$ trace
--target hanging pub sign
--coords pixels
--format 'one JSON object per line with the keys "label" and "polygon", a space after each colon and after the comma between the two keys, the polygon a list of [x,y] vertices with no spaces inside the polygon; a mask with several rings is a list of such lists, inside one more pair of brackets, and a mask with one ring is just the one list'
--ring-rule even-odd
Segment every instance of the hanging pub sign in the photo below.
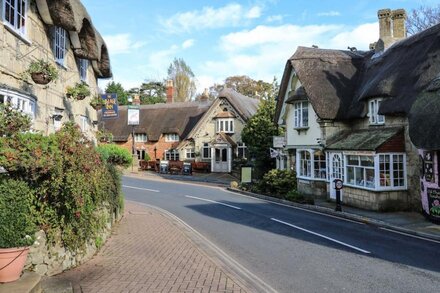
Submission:
{"label": "hanging pub sign", "polygon": [[425,152],[424,157],[424,170],[425,180],[428,182],[434,182],[435,178],[434,177],[434,170],[433,157],[433,153],[431,152]]}
{"label": "hanging pub sign", "polygon": [[100,97],[104,100],[105,104],[103,108],[102,109],[102,119],[111,119],[118,118],[119,114],[118,111],[117,94],[113,93],[109,94],[104,94]]}
{"label": "hanging pub sign", "polygon": [[440,189],[434,188],[427,188],[427,192],[429,207],[429,212],[431,216],[431,217],[435,218],[440,219]]}
{"label": "hanging pub sign", "polygon": [[127,111],[128,125],[132,125],[134,126],[139,125],[140,115],[140,111],[139,106],[128,105],[130,106],[128,107]]}

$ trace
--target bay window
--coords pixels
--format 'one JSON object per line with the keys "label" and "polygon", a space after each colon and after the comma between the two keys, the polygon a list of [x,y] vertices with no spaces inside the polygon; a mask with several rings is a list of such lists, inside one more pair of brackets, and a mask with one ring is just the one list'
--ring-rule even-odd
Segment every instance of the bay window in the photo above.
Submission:
{"label": "bay window", "polygon": [[321,150],[299,150],[297,153],[297,160],[298,164],[297,173],[301,177],[309,179],[322,180],[327,180],[327,161],[325,153]]}
{"label": "bay window", "polygon": [[0,104],[4,104],[8,103],[15,109],[29,116],[33,121],[35,117],[35,110],[36,104],[34,99],[30,97],[20,93],[10,90],[0,89]]}
{"label": "bay window", "polygon": [[307,101],[304,101],[300,102],[296,102],[294,105],[294,128],[307,128],[308,126],[308,103]]}

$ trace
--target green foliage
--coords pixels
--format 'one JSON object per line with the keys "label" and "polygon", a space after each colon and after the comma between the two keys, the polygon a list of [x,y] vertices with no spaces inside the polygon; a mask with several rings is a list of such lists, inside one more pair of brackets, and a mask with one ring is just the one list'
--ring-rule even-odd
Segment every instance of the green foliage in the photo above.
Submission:
{"label": "green foliage", "polygon": [[85,97],[89,96],[91,93],[89,86],[85,82],[81,81],[80,83],[76,83],[75,86],[71,87],[69,85],[66,89],[66,94],[69,98],[78,99],[82,99]]}
{"label": "green foliage", "polygon": [[112,211],[120,210],[121,197],[120,176],[119,171],[110,164],[101,160],[100,154],[96,151],[94,147],[82,134],[78,127],[73,123],[66,123],[60,131],[49,136],[29,133],[18,133],[12,138],[4,137],[0,138],[0,165],[7,169],[9,178],[26,182],[34,192],[35,223],[47,232],[53,242],[55,235],[61,235],[61,239],[66,247],[73,250],[82,247],[88,240],[96,237],[106,226],[105,220],[98,211],[103,208],[107,208]]}
{"label": "green foliage", "polygon": [[58,71],[56,67],[50,63],[41,59],[37,59],[39,60],[33,61],[31,62],[28,69],[26,70],[26,74],[39,73],[41,73],[45,75],[51,80],[56,80],[58,77]]}
{"label": "green foliage", "polygon": [[166,103],[166,88],[163,82],[156,81],[152,80],[154,81],[143,82],[139,88],[133,88],[129,90],[129,93],[133,95],[138,94],[140,95],[141,104],[147,104]]}
{"label": "green foliage", "polygon": [[263,177],[259,182],[257,187],[260,192],[274,196],[279,198],[283,198],[291,191],[296,190],[296,185],[297,181],[295,172],[293,172],[286,170],[281,170],[273,169],[266,173]]}
{"label": "green foliage", "polygon": [[120,105],[127,105],[128,103],[128,98],[129,94],[123,87],[120,83],[117,83],[113,81],[109,83],[108,83],[106,88],[105,91],[108,94],[113,93],[117,94],[117,98],[119,106]]}
{"label": "green foliage", "polygon": [[100,96],[96,96],[90,101],[90,105],[96,110],[98,110],[105,106],[105,102],[103,98]]}
{"label": "green foliage", "polygon": [[0,104],[0,137],[6,136],[9,137],[13,136],[18,133],[22,132],[29,131],[31,126],[31,121],[30,117],[15,109],[9,104]]}
{"label": "green foliage", "polygon": [[289,191],[287,195],[286,194],[285,199],[290,201],[299,203],[304,204],[308,204],[313,205],[314,203],[314,202],[313,198],[309,198],[297,192],[299,191],[295,190],[291,190],[293,191]]}
{"label": "green foliage", "polygon": [[174,102],[182,102],[189,101],[195,95],[196,89],[196,80],[194,74],[189,66],[185,62],[183,59],[179,59],[175,58],[168,68],[168,79],[173,80],[174,94]]}
{"label": "green foliage", "polygon": [[[129,151],[115,144],[101,144],[96,148],[97,152],[101,155],[101,159],[111,164],[118,165],[123,167],[127,167],[131,165],[132,163],[132,157]],[[147,159],[145,160],[149,160],[149,158]]]}
{"label": "green foliage", "polygon": [[32,245],[34,239],[34,235],[37,229],[32,217],[33,213],[33,195],[31,190],[25,182],[8,179],[0,179],[0,248],[8,248],[28,246]]}
{"label": "green foliage", "polygon": [[274,87],[276,83],[269,83],[262,80],[255,80],[249,77],[250,76],[231,76],[225,79],[224,84],[216,84],[210,88],[211,92],[216,92],[218,96],[218,93],[225,87],[233,89],[237,92],[249,97],[256,98],[267,99],[270,97],[274,97],[274,91],[278,90]]}
{"label": "green foliage", "polygon": [[104,142],[111,143],[113,140],[113,134],[111,132],[104,129],[100,129],[102,130],[98,130],[96,134],[96,137],[99,142]]}
{"label": "green foliage", "polygon": [[269,151],[272,146],[273,140],[273,136],[278,136],[280,132],[278,127],[274,122],[275,109],[276,103],[274,97],[270,97],[267,99],[261,101],[257,112],[247,123],[242,132],[242,140],[248,147],[249,153],[251,157],[255,158],[255,171],[254,176],[257,178],[261,178],[262,174],[275,167],[275,160],[270,158]]}

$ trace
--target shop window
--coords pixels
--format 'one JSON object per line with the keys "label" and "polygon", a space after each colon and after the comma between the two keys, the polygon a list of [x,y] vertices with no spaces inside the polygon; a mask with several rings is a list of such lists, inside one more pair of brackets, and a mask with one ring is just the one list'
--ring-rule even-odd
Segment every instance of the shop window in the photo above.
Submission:
{"label": "shop window", "polygon": [[404,155],[395,155],[387,154],[385,155],[379,155],[379,173],[380,177],[379,182],[381,187],[405,187]]}
{"label": "shop window", "polygon": [[322,180],[327,180],[327,161],[325,153],[321,150],[299,150],[297,153],[297,161],[298,163],[297,168],[297,172],[300,178],[301,177],[309,179]]}
{"label": "shop window", "polygon": [[210,159],[211,157],[211,148],[209,144],[210,143],[204,143],[202,149],[202,158],[205,159]]}
{"label": "shop window", "polygon": [[304,101],[302,102],[296,102],[294,105],[294,128],[307,128],[308,126],[308,102]]}
{"label": "shop window", "polygon": [[347,183],[351,185],[356,186],[371,188],[375,188],[375,181],[374,156],[368,156],[348,155],[347,158],[347,164],[346,168],[347,172]]}
{"label": "shop window", "polygon": [[380,125],[385,123],[385,116],[383,115],[378,114],[379,109],[382,99],[374,99],[369,101],[369,118],[370,124],[375,125]]}
{"label": "shop window", "polygon": [[326,169],[326,157],[324,152],[320,150],[314,152],[313,161],[313,166],[314,178],[325,179],[326,179],[327,170]]}
{"label": "shop window", "polygon": [[53,43],[54,41],[54,49],[55,61],[59,64],[63,66],[65,66],[66,49],[67,35],[66,30],[60,27],[55,27],[53,36],[54,38]]}
{"label": "shop window", "polygon": [[4,22],[7,26],[20,35],[25,37],[26,29],[25,31],[26,25],[26,20],[28,0],[4,0],[2,6],[2,14]]}
{"label": "shop window", "polygon": [[311,161],[311,156],[309,151],[300,151],[299,153],[300,173],[299,171],[300,176],[307,177],[311,177],[312,172],[311,171],[311,166],[312,168]]}

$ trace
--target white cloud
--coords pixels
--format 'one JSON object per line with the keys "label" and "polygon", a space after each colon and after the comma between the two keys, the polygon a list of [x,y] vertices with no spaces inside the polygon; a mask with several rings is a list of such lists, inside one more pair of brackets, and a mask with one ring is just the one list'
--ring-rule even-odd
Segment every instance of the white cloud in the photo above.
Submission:
{"label": "white cloud", "polygon": [[337,16],[340,16],[341,14],[340,12],[336,11],[329,11],[325,12],[321,12],[316,15],[320,16],[331,17]]}
{"label": "white cloud", "polygon": [[182,45],[182,48],[185,49],[189,48],[193,46],[195,41],[193,40],[195,39],[189,39],[185,41],[184,41]]}
{"label": "white cloud", "polygon": [[136,41],[132,40],[132,38],[131,34],[127,33],[123,34],[109,35],[103,37],[108,47],[110,54],[114,55],[121,54],[126,54],[131,52],[142,47],[146,44],[146,42]]}
{"label": "white cloud", "polygon": [[369,44],[377,41],[379,32],[379,26],[377,22],[373,23],[369,23],[361,25],[357,27],[350,31],[344,31],[339,33],[330,39],[328,44],[330,48],[347,49],[348,46],[356,48],[362,50],[368,50]]}
{"label": "white cloud", "polygon": [[210,28],[220,28],[224,27],[237,26],[243,23],[247,20],[260,17],[262,11],[262,7],[256,6],[246,8],[239,4],[233,3],[219,8],[205,7],[201,10],[197,10],[179,13],[171,16],[166,19],[162,19],[161,22],[167,31],[173,33],[185,31],[188,32],[194,30],[200,30]]}
{"label": "white cloud", "polygon": [[266,22],[270,22],[268,23],[275,22],[282,22],[284,18],[284,16],[282,15],[272,15],[268,17],[267,16]]}

